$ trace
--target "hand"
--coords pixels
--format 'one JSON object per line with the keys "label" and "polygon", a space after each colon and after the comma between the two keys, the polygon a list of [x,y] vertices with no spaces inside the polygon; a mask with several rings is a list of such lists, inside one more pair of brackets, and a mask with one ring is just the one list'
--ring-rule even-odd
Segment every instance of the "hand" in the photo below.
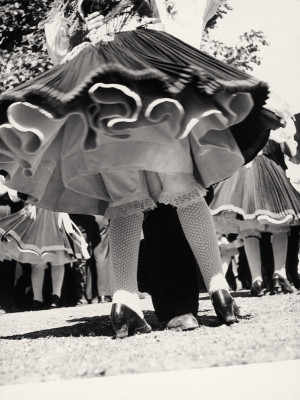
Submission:
{"label": "hand", "polygon": [[87,23],[87,28],[89,32],[100,27],[103,23],[104,16],[102,14],[101,16],[99,12],[93,12],[93,13],[88,15],[85,19],[86,25]]}
{"label": "hand", "polygon": [[142,23],[146,25],[147,24],[154,24],[159,23],[161,22],[159,18],[148,17],[144,17],[142,21]]}
{"label": "hand", "polygon": [[28,215],[31,219],[36,220],[36,206],[31,204],[29,204],[21,210],[21,213],[25,215]]}

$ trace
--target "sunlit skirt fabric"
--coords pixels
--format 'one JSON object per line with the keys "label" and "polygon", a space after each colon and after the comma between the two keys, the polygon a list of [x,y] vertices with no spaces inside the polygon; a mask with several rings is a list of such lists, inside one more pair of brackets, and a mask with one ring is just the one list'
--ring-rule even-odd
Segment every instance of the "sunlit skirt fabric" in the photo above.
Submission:
{"label": "sunlit skirt fabric", "polygon": [[[254,78],[221,62],[167,34],[148,29],[117,33],[112,41],[97,44],[85,43],[73,49],[61,63],[36,78],[5,93],[0,97],[0,168],[7,174],[6,181],[8,186],[29,195],[29,201],[51,210],[85,214],[104,214],[107,209],[116,206],[112,196],[116,183],[116,175],[122,170],[123,194],[117,206],[139,202],[141,210],[154,207],[156,201],[171,202],[185,191],[205,193],[205,188],[230,176],[247,161],[253,158],[266,142],[269,128],[265,122],[263,107],[268,94],[268,87]],[[177,184],[179,174],[183,185]],[[115,177],[111,182],[110,173]]]}
{"label": "sunlit skirt fabric", "polygon": [[59,227],[58,222],[58,213],[38,208],[36,210],[36,219],[31,218],[26,211],[28,206],[16,213],[0,218],[0,260],[16,260],[22,263],[41,264],[49,262],[55,265],[62,265],[80,260],[84,258],[82,253],[80,241],[72,234],[68,234],[63,224]]}
{"label": "sunlit skirt fabric", "polygon": [[300,195],[294,188],[286,176],[284,170],[274,161],[270,158],[264,155],[260,155],[255,158],[249,166],[244,166],[237,172],[228,179],[218,184],[215,189],[214,193],[215,195],[210,205],[216,227],[219,233],[241,233],[245,235],[253,234],[258,235],[262,232],[289,232],[291,226],[300,224]]}

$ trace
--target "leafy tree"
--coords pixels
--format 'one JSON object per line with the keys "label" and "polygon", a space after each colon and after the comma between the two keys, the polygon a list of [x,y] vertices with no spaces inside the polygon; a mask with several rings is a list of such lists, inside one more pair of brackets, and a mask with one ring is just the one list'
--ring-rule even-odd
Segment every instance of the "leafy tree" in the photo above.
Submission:
{"label": "leafy tree", "polygon": [[1,50],[0,59],[0,92],[10,88],[22,82],[27,80],[49,68],[51,63],[47,55],[44,37],[44,29],[39,25],[43,20],[53,0],[21,0],[17,1],[7,0],[0,0],[0,46]]}
{"label": "leafy tree", "polygon": [[[0,92],[8,89],[35,76],[48,69],[52,66],[51,62],[47,54],[44,36],[44,30],[41,23],[45,20],[46,14],[54,0],[0,0],[0,46],[1,50],[0,59]],[[259,51],[262,45],[268,45],[262,32],[251,31],[241,36],[239,42],[234,46],[230,46],[218,41],[210,40],[208,32],[216,26],[218,19],[223,18],[232,9],[226,1],[219,8],[216,14],[209,22],[203,40],[202,50],[228,63],[245,70],[252,70],[251,63],[260,64]],[[172,4],[172,0],[168,3]]]}
{"label": "leafy tree", "polygon": [[208,23],[203,37],[201,49],[216,58],[245,71],[253,70],[253,64],[260,65],[261,60],[259,53],[262,46],[267,46],[268,43],[264,34],[262,31],[256,31],[252,30],[241,35],[238,42],[235,46],[229,46],[222,42],[210,39],[209,31],[216,26],[219,19],[224,17],[232,8],[228,2],[223,2],[220,6],[213,18]]}

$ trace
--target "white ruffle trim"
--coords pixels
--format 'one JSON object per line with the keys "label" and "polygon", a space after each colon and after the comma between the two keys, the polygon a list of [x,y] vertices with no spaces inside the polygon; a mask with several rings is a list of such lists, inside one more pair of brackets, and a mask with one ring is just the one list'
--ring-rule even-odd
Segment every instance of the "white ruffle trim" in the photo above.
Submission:
{"label": "white ruffle trim", "polygon": [[104,217],[109,220],[111,219],[115,219],[129,216],[130,215],[138,214],[142,214],[147,211],[152,210],[157,207],[156,206],[156,205],[152,198],[149,197],[142,200],[138,200],[128,203],[120,205],[114,206],[109,206],[106,211]]}
{"label": "white ruffle trim", "polygon": [[171,193],[165,192],[163,190],[159,196],[157,201],[164,204],[170,204],[175,207],[178,208],[184,208],[192,204],[198,203],[206,194],[207,190],[200,185],[197,185],[192,191],[188,192]]}

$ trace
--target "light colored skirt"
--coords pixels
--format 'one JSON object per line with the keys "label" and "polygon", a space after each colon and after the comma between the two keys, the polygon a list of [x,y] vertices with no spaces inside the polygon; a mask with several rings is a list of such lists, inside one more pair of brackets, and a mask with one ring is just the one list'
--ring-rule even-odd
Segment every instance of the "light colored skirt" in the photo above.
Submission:
{"label": "light colored skirt", "polygon": [[0,260],[15,260],[22,263],[39,264],[43,264],[49,262],[55,265],[61,265],[85,258],[85,253],[83,250],[84,240],[78,232],[68,234],[63,223],[59,227],[58,218],[58,213],[38,208],[36,210],[36,219],[32,219],[27,212],[28,206],[16,213],[7,216],[0,219]]}
{"label": "light colored skirt", "polygon": [[293,187],[285,174],[284,170],[270,158],[264,155],[260,155],[255,158],[251,164],[243,167],[230,178],[218,184],[215,189],[214,197],[210,205],[211,210],[217,231],[226,234],[232,233],[241,234],[241,236],[254,235],[259,237],[261,232],[268,232],[272,233],[281,232],[289,232],[291,226],[300,225],[300,195]]}

